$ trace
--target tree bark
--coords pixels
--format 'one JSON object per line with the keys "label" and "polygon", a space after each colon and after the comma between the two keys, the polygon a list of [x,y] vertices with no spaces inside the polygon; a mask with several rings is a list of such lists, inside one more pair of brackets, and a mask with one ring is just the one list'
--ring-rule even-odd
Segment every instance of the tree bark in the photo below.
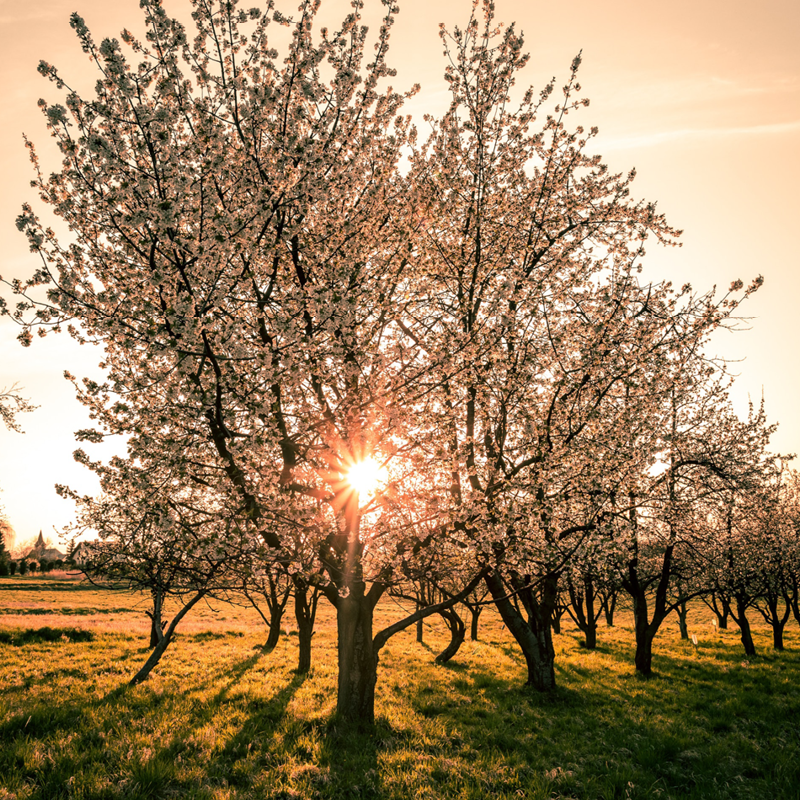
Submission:
{"label": "tree bark", "polygon": [[281,624],[285,610],[285,606],[276,605],[270,609],[270,613],[268,631],[268,637],[263,649],[267,652],[271,652],[277,646],[281,633]]}
{"label": "tree bark", "polygon": [[[542,692],[548,692],[554,690],[556,686],[554,665],[555,655],[550,624],[552,607],[547,609],[542,603],[537,613],[531,614],[527,622],[516,607],[509,600],[502,580],[496,571],[487,575],[484,579],[504,622],[520,646],[526,661],[528,673],[527,684]],[[555,586],[545,587],[550,594],[555,594],[558,578],[554,576]]]}
{"label": "tree bark", "polygon": [[773,648],[778,651],[784,650],[783,635],[784,627],[791,613],[791,607],[789,599],[784,597],[785,605],[784,613],[780,615],[779,610],[780,595],[773,591],[770,591],[765,598],[767,608],[763,609],[760,605],[756,604],[756,606],[767,623],[771,626],[773,634]]}
{"label": "tree bark", "polygon": [[756,656],[756,649],[753,640],[750,625],[746,615],[746,611],[748,604],[746,598],[741,595],[736,595],[736,602],[737,610],[735,615],[731,612],[733,617],[740,629],[742,643],[746,655],[751,656]]}
{"label": "tree bark", "polygon": [[583,579],[583,589],[576,587],[569,577],[567,581],[570,604],[568,610],[573,620],[584,635],[584,645],[586,649],[595,649],[597,641],[597,620],[598,614],[595,610],[595,597],[594,584],[590,575],[585,575]]}
{"label": "tree bark", "polygon": [[688,640],[689,638],[687,621],[688,613],[687,603],[683,601],[676,606],[676,613],[678,617],[678,622],[680,634],[682,640]]}
{"label": "tree bark", "polygon": [[478,628],[479,618],[484,606],[470,606],[471,615],[470,632],[470,637],[471,641],[479,641]]}
{"label": "tree bark", "polygon": [[159,662],[163,654],[171,642],[177,626],[183,618],[189,611],[206,593],[205,591],[200,591],[189,600],[179,611],[173,619],[164,635],[141,668],[131,679],[129,683],[131,686],[139,684],[148,678],[151,671]]}
{"label": "tree bark", "polygon": [[614,627],[614,615],[618,597],[618,591],[604,591],[601,592],[601,605],[604,614],[606,625],[609,627]]}
{"label": "tree bark", "polygon": [[156,648],[164,636],[163,629],[165,623],[162,618],[163,608],[163,593],[158,590],[152,590],[153,610],[145,612],[150,618],[151,622],[150,631],[150,638],[149,645],[150,649]]}
{"label": "tree bark", "polygon": [[[316,587],[311,588],[307,582],[297,576],[294,580],[295,617],[298,628],[298,661],[296,669],[297,674],[305,674],[311,669],[312,638],[314,634],[314,628],[319,592]],[[309,587],[312,591],[309,599]]]}
{"label": "tree bark", "polygon": [[365,593],[363,582],[354,581],[349,596],[338,598],[337,607],[338,659],[338,687],[337,712],[346,719],[374,723],[374,700],[377,677],[377,652],[373,646],[372,628],[374,603]]}
{"label": "tree bark", "polygon": [[459,649],[465,638],[466,630],[465,624],[455,609],[451,607],[439,613],[447,624],[451,635],[451,640],[444,650],[436,656],[435,663],[442,664],[446,663],[455,656]]}

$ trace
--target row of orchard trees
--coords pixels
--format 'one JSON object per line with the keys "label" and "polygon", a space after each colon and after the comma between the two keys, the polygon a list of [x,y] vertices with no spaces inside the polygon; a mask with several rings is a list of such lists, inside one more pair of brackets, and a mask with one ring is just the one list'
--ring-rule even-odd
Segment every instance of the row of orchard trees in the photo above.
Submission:
{"label": "row of orchard trees", "polygon": [[[90,443],[112,434],[127,438],[127,456],[103,465],[77,454],[101,479],[103,496],[80,498],[80,526],[97,530],[115,556],[108,569],[159,572],[155,585],[181,587],[188,607],[244,571],[251,588],[291,583],[307,631],[320,597],[337,610],[339,713],[372,720],[379,651],[391,635],[486,588],[525,655],[531,684],[545,691],[555,685],[551,624],[561,578],[584,553],[605,563],[620,559],[637,615],[638,667],[647,673],[662,601],[648,618],[648,583],[643,568],[654,536],[663,538],[664,574],[671,574],[687,520],[700,506],[768,481],[767,426],[760,412],[741,422],[730,412],[722,369],[703,353],[711,332],[731,322],[745,287],[737,280],[723,298],[641,280],[639,265],[647,238],[671,245],[677,236],[651,204],[630,199],[632,176],[613,175],[589,149],[595,132],[570,123],[582,106],[576,59],[564,88],[529,91],[512,107],[511,90],[527,59],[515,29],[496,26],[491,2],[476,4],[467,27],[443,34],[452,104],[422,143],[400,110],[405,96],[387,87],[389,38],[397,9],[387,0],[371,57],[359,1],[338,30],[314,29],[320,2],[305,0],[291,19],[268,6],[243,13],[234,2],[194,1],[192,35],[155,0],[143,0],[148,39],[94,40],[77,14],[71,23],[100,74],[95,97],[82,98],[53,66],[42,63],[39,70],[66,91],[65,105],[41,104],[64,160],[59,172],[35,179],[43,201],[70,227],[70,237],[58,238],[27,205],[18,221],[42,263],[28,282],[12,284],[23,338],[68,324],[73,337],[103,346],[106,379],[75,384],[98,426],[78,435]],[[419,593],[416,612],[373,632],[373,607],[384,594],[425,579],[439,585],[436,593]],[[386,469],[380,492],[359,496],[347,478],[352,467],[368,458]],[[179,617],[163,629],[154,596],[154,653],[167,646]],[[288,38],[283,58],[273,46]]]}

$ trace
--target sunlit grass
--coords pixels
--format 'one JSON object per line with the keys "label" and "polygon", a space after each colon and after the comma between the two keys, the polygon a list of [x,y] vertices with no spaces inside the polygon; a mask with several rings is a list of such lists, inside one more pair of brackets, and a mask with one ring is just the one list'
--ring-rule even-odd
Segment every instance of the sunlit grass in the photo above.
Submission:
{"label": "sunlit grass", "polygon": [[[800,798],[800,637],[795,626],[787,631],[785,653],[772,653],[767,630],[756,627],[757,659],[744,659],[736,630],[714,633],[703,610],[693,612],[698,646],[680,640],[674,623],[655,641],[655,678],[643,681],[633,673],[630,616],[623,614],[616,629],[601,628],[599,649],[586,652],[574,628],[556,637],[558,690],[546,697],[524,688],[524,662],[496,617],[483,614],[480,643],[467,642],[451,664],[437,667],[432,659],[446,642],[443,625],[426,625],[425,645],[417,644],[411,631],[394,637],[382,653],[377,694],[377,721],[373,730],[345,724],[335,717],[335,631],[326,608],[314,639],[314,668],[306,677],[294,674],[297,637],[286,634],[270,655],[260,650],[267,633],[253,613],[225,606],[202,609],[170,649],[148,682],[130,689],[124,683],[147,656],[143,604],[131,594],[108,595],[85,587],[51,588],[39,578],[35,589],[0,583],[0,607],[22,609],[29,592],[53,608],[52,616],[17,614],[0,618],[0,777],[0,798],[458,798]],[[377,627],[395,611],[379,608]],[[54,612],[77,608],[93,610],[86,614]]]}

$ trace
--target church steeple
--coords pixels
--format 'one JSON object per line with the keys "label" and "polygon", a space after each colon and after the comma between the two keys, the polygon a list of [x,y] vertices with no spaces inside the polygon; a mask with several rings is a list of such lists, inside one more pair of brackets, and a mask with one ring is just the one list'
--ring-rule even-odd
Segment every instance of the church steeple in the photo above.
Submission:
{"label": "church steeple", "polygon": [[43,534],[40,528],[39,536],[37,540],[35,545],[35,549],[44,549],[45,547],[45,543],[43,538]]}

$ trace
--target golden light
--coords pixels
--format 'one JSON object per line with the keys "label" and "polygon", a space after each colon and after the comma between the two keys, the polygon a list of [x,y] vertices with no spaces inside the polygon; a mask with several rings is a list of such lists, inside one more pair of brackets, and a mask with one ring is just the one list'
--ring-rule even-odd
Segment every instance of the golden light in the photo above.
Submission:
{"label": "golden light", "polygon": [[382,466],[373,457],[367,457],[355,463],[350,467],[347,473],[347,480],[351,487],[358,493],[360,498],[366,498],[374,494],[382,483],[387,481],[387,473],[386,468]]}

